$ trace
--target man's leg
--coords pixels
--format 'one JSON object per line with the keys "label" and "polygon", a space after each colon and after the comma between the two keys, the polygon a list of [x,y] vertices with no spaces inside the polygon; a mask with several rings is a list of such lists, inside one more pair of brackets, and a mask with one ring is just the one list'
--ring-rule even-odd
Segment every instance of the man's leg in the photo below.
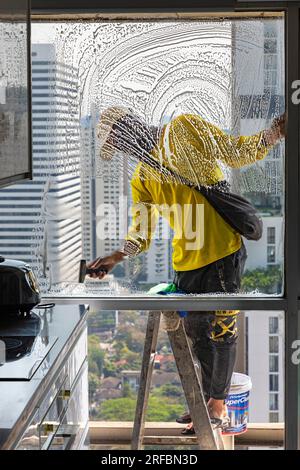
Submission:
{"label": "man's leg", "polygon": [[215,316],[214,312],[188,312],[188,316],[184,318],[184,324],[186,332],[192,343],[192,349],[195,356],[199,361],[201,368],[201,374],[203,391],[206,401],[208,401],[211,395],[210,394],[215,354],[214,345],[210,339],[212,332],[212,327]]}
{"label": "man's leg", "polygon": [[[184,325],[187,335],[191,340],[193,353],[200,363],[203,390],[206,401],[210,398],[210,392],[214,359],[214,343],[211,342],[211,338],[213,323],[215,316],[215,311],[210,312],[201,311],[197,312],[189,312],[184,319]],[[213,263],[202,268],[190,271],[176,272],[174,282],[178,288],[188,293],[206,293],[216,291],[221,288],[219,280],[218,272]]]}
{"label": "man's leg", "polygon": [[[210,398],[210,393],[214,360],[214,346],[209,338],[213,320],[215,316],[214,312],[188,312],[187,316],[184,319],[184,325],[187,336],[189,337],[192,343],[192,349],[194,356],[200,364],[201,370],[201,380],[203,393],[205,401],[208,402]],[[190,423],[182,432],[182,434],[187,434],[194,433],[193,423],[191,422],[191,418],[188,412],[175,420],[180,423]]]}
{"label": "man's leg", "polygon": [[216,312],[215,318],[213,322],[212,329],[211,341],[214,345],[214,358],[210,394],[211,397],[208,403],[208,407],[211,415],[218,418],[222,418],[227,412],[225,404],[225,400],[228,395],[235,363],[236,355],[236,348],[237,334],[236,319],[237,313],[228,311],[229,312]]}
{"label": "man's leg", "polygon": [[[189,312],[184,322],[188,336],[192,339],[193,350],[201,365],[203,381],[203,387],[205,394],[209,397],[208,406],[211,416],[221,418],[226,412],[225,399],[228,394],[235,361],[237,332],[236,321],[236,311],[221,311],[219,312],[207,312],[206,322],[203,321],[204,312]],[[233,293],[239,290],[242,275],[247,254],[243,243],[241,249],[230,255],[209,265],[194,271],[176,273],[174,281],[179,288],[189,293],[209,293],[216,292]]]}
{"label": "man's leg", "polygon": [[[226,413],[225,399],[228,395],[236,357],[237,325],[236,316],[240,311],[217,311],[215,317],[212,327],[212,335],[211,340],[215,346],[215,350],[214,365],[212,374],[211,397],[208,403],[208,407],[212,416],[221,417]],[[215,265],[219,280],[219,292],[230,293],[238,292],[240,288],[242,274],[247,256],[246,250],[243,242],[240,250],[224,258],[217,261]]]}

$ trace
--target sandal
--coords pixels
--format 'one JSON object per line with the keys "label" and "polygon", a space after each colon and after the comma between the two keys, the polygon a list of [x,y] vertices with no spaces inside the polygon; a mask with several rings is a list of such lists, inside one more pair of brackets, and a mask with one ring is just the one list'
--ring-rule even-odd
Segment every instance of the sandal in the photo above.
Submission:
{"label": "sandal", "polygon": [[[220,428],[223,430],[227,424],[227,421],[223,420],[220,418],[210,417],[210,420],[213,430]],[[186,428],[181,431],[181,434],[184,435],[193,435],[195,434],[195,430],[194,427],[190,427],[192,428]]]}
{"label": "sandal", "polygon": [[195,434],[195,430],[194,427],[190,427],[192,428],[186,428],[181,431],[181,434],[184,435],[193,435]]}
{"label": "sandal", "polygon": [[176,419],[176,422],[180,424],[188,424],[192,422],[191,417],[189,413],[186,413],[182,415]]}
{"label": "sandal", "polygon": [[223,420],[221,418],[211,417],[210,416],[210,421],[213,429],[222,428],[223,424]]}

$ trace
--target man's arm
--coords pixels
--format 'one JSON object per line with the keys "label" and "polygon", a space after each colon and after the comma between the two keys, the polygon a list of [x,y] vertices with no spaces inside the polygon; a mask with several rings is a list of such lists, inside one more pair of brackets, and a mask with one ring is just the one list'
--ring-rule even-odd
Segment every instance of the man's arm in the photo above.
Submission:
{"label": "man's arm", "polygon": [[134,257],[148,249],[155,229],[158,217],[158,212],[154,205],[150,194],[147,190],[142,180],[136,175],[131,182],[132,199],[133,203],[132,212],[132,221],[123,245],[120,249],[114,252],[110,255],[102,258],[100,257],[88,264],[88,267],[94,269],[103,270],[97,274],[92,274],[91,277],[101,279],[109,272],[113,269],[115,265],[121,262],[128,257]]}
{"label": "man's arm", "polygon": [[243,136],[235,137],[231,135],[228,135],[213,125],[213,137],[219,149],[219,158],[227,165],[232,168],[238,168],[255,163],[256,161],[261,160],[266,157],[271,148],[285,135],[285,114],[278,118],[274,119],[270,128],[250,136]]}
{"label": "man's arm", "polygon": [[[134,256],[148,249],[158,220],[158,211],[153,202],[151,194],[149,193],[140,177],[136,176],[131,180],[131,189],[133,205],[131,209],[132,221],[125,240],[123,250],[130,255]],[[136,250],[134,250],[134,245],[136,246]]]}

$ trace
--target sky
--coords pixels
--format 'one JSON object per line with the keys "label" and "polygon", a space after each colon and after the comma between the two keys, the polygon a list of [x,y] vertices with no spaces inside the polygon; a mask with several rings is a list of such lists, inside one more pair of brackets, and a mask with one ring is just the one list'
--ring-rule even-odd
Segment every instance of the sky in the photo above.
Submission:
{"label": "sky", "polygon": [[47,23],[48,24],[35,23],[33,22],[31,26],[31,37],[32,43],[54,43],[55,39],[55,31],[56,29],[55,24]]}

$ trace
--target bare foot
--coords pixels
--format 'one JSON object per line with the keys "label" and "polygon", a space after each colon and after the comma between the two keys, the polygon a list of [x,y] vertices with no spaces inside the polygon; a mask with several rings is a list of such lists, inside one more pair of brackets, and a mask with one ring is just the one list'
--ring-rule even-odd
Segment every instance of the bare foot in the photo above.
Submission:
{"label": "bare foot", "polygon": [[[207,406],[210,418],[216,418],[221,419],[223,420],[227,415],[228,417],[228,412],[227,407],[223,400],[212,399],[211,397],[207,403]],[[189,430],[193,428],[193,422],[192,422],[188,424],[187,425],[185,429],[185,430]]]}
{"label": "bare foot", "polygon": [[223,400],[219,400],[211,398],[210,398],[207,404],[209,415],[216,418],[223,419],[228,413],[227,407]]}

